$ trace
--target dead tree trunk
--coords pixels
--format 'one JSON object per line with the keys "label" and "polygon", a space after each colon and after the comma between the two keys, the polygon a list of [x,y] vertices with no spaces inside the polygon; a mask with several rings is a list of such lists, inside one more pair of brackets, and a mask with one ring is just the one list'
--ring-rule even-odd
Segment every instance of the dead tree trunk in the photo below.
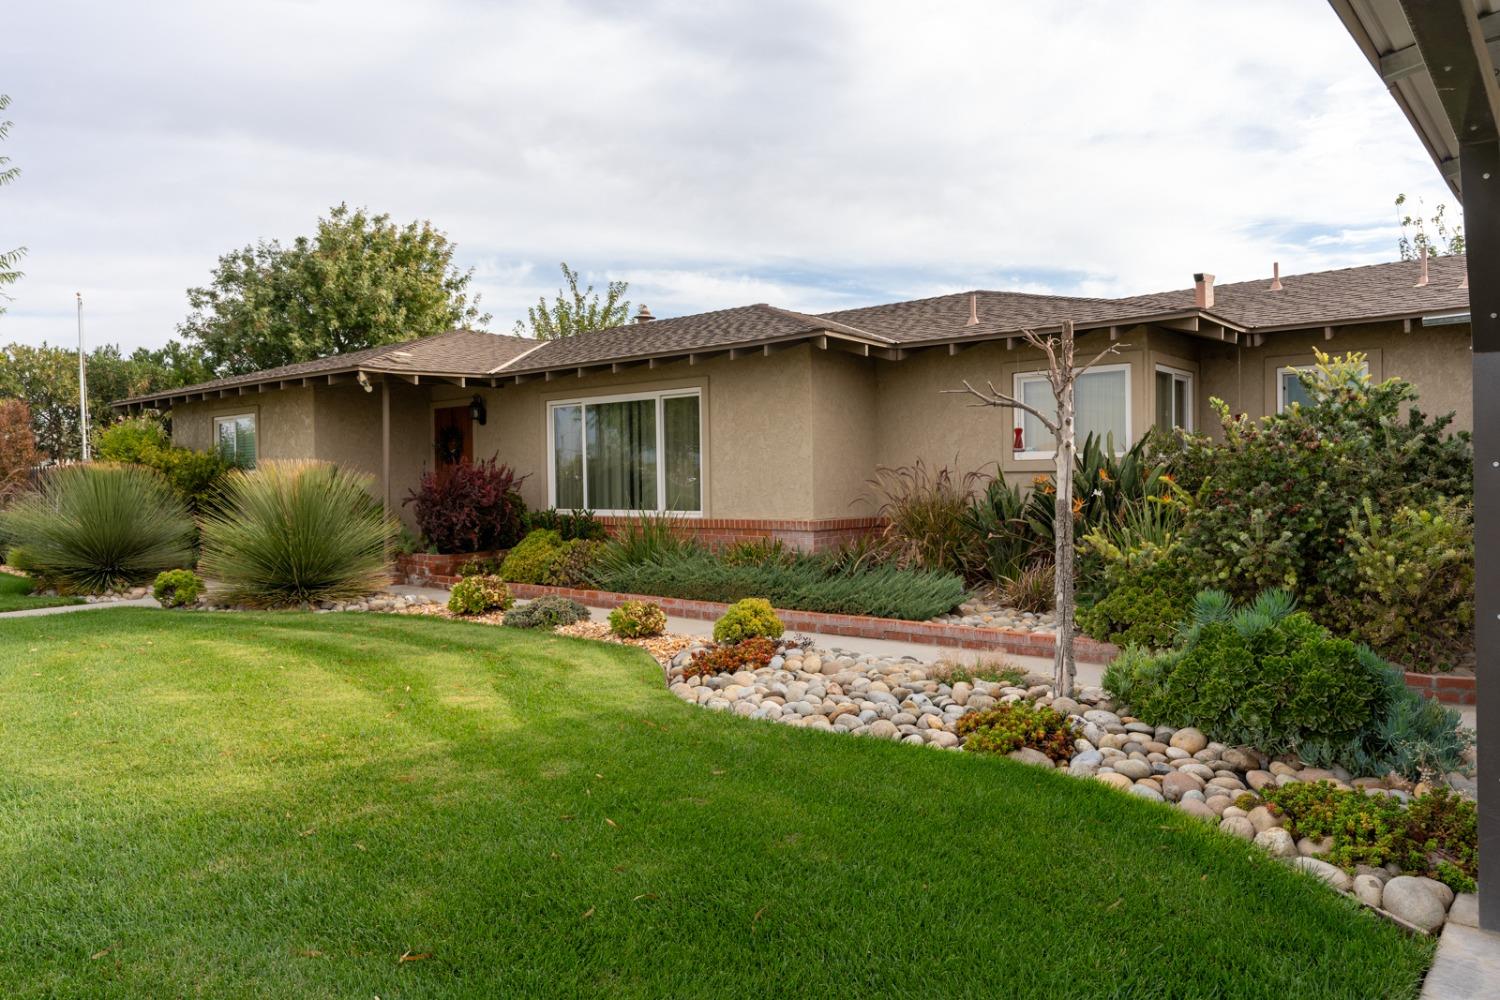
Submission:
{"label": "dead tree trunk", "polygon": [[1073,322],[1064,320],[1057,336],[1043,337],[1031,330],[1023,331],[1026,342],[1047,354],[1048,376],[1056,407],[1047,413],[995,388],[993,382],[987,382],[987,390],[976,389],[967,379],[960,390],[944,390],[967,394],[979,400],[974,405],[1000,407],[1023,411],[1036,417],[1054,437],[1055,483],[1054,513],[1055,569],[1054,595],[1057,633],[1054,658],[1054,692],[1061,696],[1072,696],[1076,674],[1073,637],[1075,613],[1075,547],[1073,482],[1076,458],[1075,397],[1076,380],[1105,356],[1117,353],[1125,345],[1111,344],[1082,367],[1075,366],[1075,339]]}

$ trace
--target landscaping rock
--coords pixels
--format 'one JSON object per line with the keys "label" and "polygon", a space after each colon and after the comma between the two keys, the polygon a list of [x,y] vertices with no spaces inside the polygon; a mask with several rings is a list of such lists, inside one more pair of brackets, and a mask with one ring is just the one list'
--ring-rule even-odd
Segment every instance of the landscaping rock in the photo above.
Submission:
{"label": "landscaping rock", "polygon": [[1331,838],[1321,838],[1317,840],[1305,837],[1297,841],[1298,853],[1305,857],[1312,857],[1327,854],[1332,848]]}
{"label": "landscaping rock", "polygon": [[869,735],[882,739],[895,740],[900,738],[900,732],[894,722],[884,719],[878,719],[870,724]]}
{"label": "landscaping rock", "polygon": [[1203,780],[1195,775],[1178,771],[1165,775],[1162,779],[1162,789],[1164,797],[1169,801],[1180,801],[1184,794],[1190,791],[1200,793],[1204,786]]}
{"label": "landscaping rock", "polygon": [[1131,758],[1116,760],[1112,765],[1117,773],[1121,774],[1133,780],[1138,780],[1146,778],[1151,775],[1152,771],[1150,764],[1144,761]]}
{"label": "landscaping rock", "polygon": [[1448,911],[1447,917],[1448,921],[1460,926],[1471,927],[1478,927],[1478,898],[1476,893],[1461,893],[1456,895]]}
{"label": "landscaping rock", "polygon": [[1222,819],[1219,824],[1219,831],[1247,841],[1253,841],[1258,834],[1249,820],[1241,816],[1234,816]]}
{"label": "landscaping rock", "polygon": [[1248,750],[1237,748],[1230,748],[1225,750],[1221,756],[1222,761],[1237,771],[1246,772],[1258,769],[1261,765],[1258,756]]}
{"label": "landscaping rock", "polygon": [[1127,790],[1133,786],[1131,779],[1121,774],[1113,772],[1106,772],[1095,775],[1096,780],[1121,790]]}
{"label": "landscaping rock", "polygon": [[1199,819],[1215,823],[1219,823],[1219,817],[1212,808],[1203,802],[1192,799],[1184,799],[1178,803],[1178,808],[1182,811]]}
{"label": "landscaping rock", "polygon": [[1348,874],[1336,866],[1327,862],[1311,857],[1304,856],[1295,858],[1292,862],[1293,866],[1319,878],[1340,892],[1348,891],[1351,887],[1351,880]]}
{"label": "landscaping rock", "polygon": [[1354,894],[1362,903],[1373,908],[1381,908],[1381,902],[1384,883],[1379,879],[1369,874],[1361,874],[1354,877],[1352,885]]}
{"label": "landscaping rock", "polygon": [[1266,786],[1275,784],[1275,775],[1269,771],[1263,770],[1253,770],[1246,773],[1245,778],[1246,784],[1253,790],[1258,792]]}
{"label": "landscaping rock", "polygon": [[[1263,832],[1268,829],[1281,826],[1281,820],[1276,816],[1265,806],[1257,806],[1249,812],[1247,817],[1258,832]],[[1295,854],[1295,843],[1293,845]]]}
{"label": "landscaping rock", "polygon": [[1163,797],[1153,784],[1146,782],[1137,782],[1128,789],[1129,794],[1148,799],[1148,800],[1158,802],[1164,802]]}
{"label": "landscaping rock", "polygon": [[1170,746],[1180,749],[1191,755],[1195,754],[1205,749],[1208,744],[1207,737],[1198,729],[1190,727],[1178,730],[1170,739]]}
{"label": "landscaping rock", "polygon": [[1285,858],[1298,857],[1297,849],[1292,837],[1287,831],[1279,827],[1269,827],[1256,834],[1254,840],[1255,844],[1265,850],[1274,857]]}
{"label": "landscaping rock", "polygon": [[1455,894],[1451,887],[1437,880],[1422,876],[1416,877],[1438,898],[1446,911],[1455,900]]}
{"label": "landscaping rock", "polygon": [[1382,908],[1408,923],[1422,930],[1430,932],[1441,926],[1446,916],[1446,909],[1440,897],[1425,884],[1429,880],[1403,875],[1392,878],[1384,887],[1381,899]]}
{"label": "landscaping rock", "polygon": [[1009,752],[1006,756],[1011,759],[1029,765],[1052,769],[1054,765],[1052,761],[1046,754],[1029,747],[1023,747],[1014,751]]}

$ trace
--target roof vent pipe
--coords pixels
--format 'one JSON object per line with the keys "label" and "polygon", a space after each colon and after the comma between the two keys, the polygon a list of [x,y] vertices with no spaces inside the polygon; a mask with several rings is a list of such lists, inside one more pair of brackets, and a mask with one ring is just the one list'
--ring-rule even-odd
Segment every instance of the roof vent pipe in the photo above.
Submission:
{"label": "roof vent pipe", "polygon": [[1214,293],[1213,288],[1215,276],[1209,273],[1195,273],[1194,277],[1195,287],[1195,307],[1202,309],[1208,309],[1214,306]]}
{"label": "roof vent pipe", "polygon": [[968,326],[974,326],[979,325],[979,319],[977,313],[977,293],[971,293],[970,298],[970,312],[969,317],[965,325]]}
{"label": "roof vent pipe", "polygon": [[1273,262],[1273,278],[1268,290],[1275,291],[1279,291],[1284,289],[1279,274],[1279,262]]}
{"label": "roof vent pipe", "polygon": [[655,317],[650,311],[647,305],[642,304],[634,318],[634,323],[639,324],[645,323],[653,321]]}
{"label": "roof vent pipe", "polygon": [[1422,287],[1429,284],[1428,251],[1425,245],[1421,251],[1420,262],[1421,260],[1421,269],[1419,279],[1414,287]]}
{"label": "roof vent pipe", "polygon": [[1469,289],[1469,279],[1466,267],[1465,266],[1464,274],[1460,285],[1460,289]]}

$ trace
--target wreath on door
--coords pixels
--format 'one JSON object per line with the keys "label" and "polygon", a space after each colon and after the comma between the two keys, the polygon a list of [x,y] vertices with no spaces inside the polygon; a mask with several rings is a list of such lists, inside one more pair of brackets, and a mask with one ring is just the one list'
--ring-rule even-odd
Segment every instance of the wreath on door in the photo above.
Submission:
{"label": "wreath on door", "polygon": [[444,428],[439,432],[438,443],[438,450],[439,460],[445,464],[457,464],[462,460],[464,436],[462,430],[457,427],[450,426]]}

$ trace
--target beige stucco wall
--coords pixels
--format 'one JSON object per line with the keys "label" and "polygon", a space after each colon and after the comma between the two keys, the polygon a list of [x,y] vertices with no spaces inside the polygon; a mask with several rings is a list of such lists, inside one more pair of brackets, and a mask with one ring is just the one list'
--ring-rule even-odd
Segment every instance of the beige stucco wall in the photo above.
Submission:
{"label": "beige stucco wall", "polygon": [[812,355],[812,389],[805,432],[811,436],[812,454],[813,516],[820,519],[832,519],[869,516],[875,513],[868,485],[878,464],[879,418],[877,369],[882,362],[837,351],[813,350]]}
{"label": "beige stucco wall", "polygon": [[[879,464],[889,466],[909,465],[919,459],[930,467],[946,467],[956,472],[1003,470],[1009,480],[1026,482],[1053,467],[1050,459],[1017,459],[1012,445],[1017,416],[1009,409],[974,406],[972,397],[945,392],[961,388],[965,379],[982,389],[991,381],[1000,392],[1013,393],[1015,375],[1045,370],[1045,355],[1019,341],[1012,349],[999,342],[980,345],[951,356],[945,348],[924,352],[898,362],[877,366],[877,452]],[[1151,356],[1144,328],[1122,330],[1116,342],[1120,351],[1100,364],[1130,366],[1131,434],[1138,435],[1149,426],[1152,410],[1152,379],[1141,376]],[[1076,351],[1079,361],[1088,360],[1110,343],[1107,331],[1080,336]]]}
{"label": "beige stucco wall", "polygon": [[313,389],[296,388],[279,391],[253,392],[243,395],[176,405],[172,412],[172,434],[175,445],[206,451],[214,447],[213,418],[242,414],[255,414],[257,430],[257,456],[259,460],[307,458],[315,455]]}
{"label": "beige stucco wall", "polygon": [[[480,391],[487,403],[487,425],[475,429],[475,458],[495,457],[529,477],[521,490],[528,504],[537,508],[548,504],[546,408],[550,402],[627,393],[692,388],[700,390],[703,418],[702,448],[706,482],[704,513],[706,517],[800,519],[814,516],[813,436],[808,432],[812,381],[810,347],[801,346],[781,352],[736,360],[720,357],[693,366],[685,360],[655,369],[636,367],[616,374],[566,375],[549,382],[539,380]],[[437,398],[469,399],[475,390],[434,389]]]}
{"label": "beige stucco wall", "polygon": [[1367,355],[1371,374],[1377,381],[1397,376],[1413,383],[1419,395],[1417,407],[1430,415],[1455,413],[1454,429],[1472,430],[1470,328],[1465,324],[1424,328],[1418,326],[1406,333],[1400,321],[1335,327],[1332,339],[1325,339],[1322,330],[1268,333],[1262,346],[1248,347],[1205,343],[1200,355],[1203,386],[1200,405],[1201,429],[1215,431],[1219,421],[1208,409],[1207,401],[1212,395],[1225,401],[1233,412],[1259,417],[1275,412],[1277,404],[1277,372],[1280,368],[1313,364],[1315,349],[1335,356],[1357,351]]}

